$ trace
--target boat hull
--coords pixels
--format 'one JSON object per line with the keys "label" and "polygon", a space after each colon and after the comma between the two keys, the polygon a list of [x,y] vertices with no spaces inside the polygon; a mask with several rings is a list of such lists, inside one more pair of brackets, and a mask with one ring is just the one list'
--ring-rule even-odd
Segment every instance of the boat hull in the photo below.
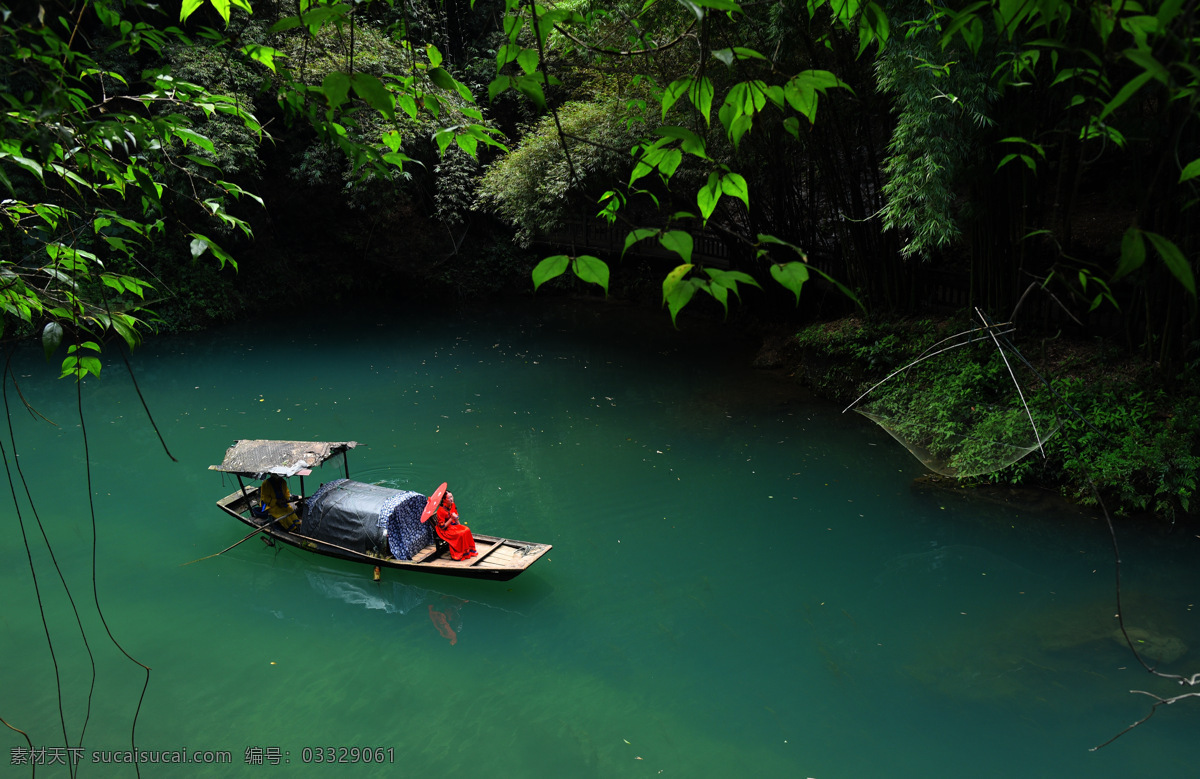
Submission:
{"label": "boat hull", "polygon": [[250,509],[258,494],[258,487],[247,487],[217,501],[217,505],[227,514],[260,532],[263,536],[316,554],[379,567],[455,577],[501,581],[511,580],[551,550],[553,545],[522,541],[474,533],[478,556],[456,562],[449,555],[448,549],[442,544],[427,546],[410,560],[402,560],[366,552],[361,552],[317,539],[304,536],[302,532],[290,532],[274,524],[272,519],[254,516]]}

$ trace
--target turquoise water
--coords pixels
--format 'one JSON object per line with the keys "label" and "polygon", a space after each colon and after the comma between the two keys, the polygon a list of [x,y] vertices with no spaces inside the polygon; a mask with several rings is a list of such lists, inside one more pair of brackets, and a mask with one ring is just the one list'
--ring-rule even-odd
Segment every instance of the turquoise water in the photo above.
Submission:
{"label": "turquoise water", "polygon": [[[1174,695],[1180,688],[1146,674],[1114,638],[1112,545],[1099,522],[1071,511],[966,499],[913,486],[921,466],[871,422],[808,399],[787,378],[747,370],[751,344],[697,327],[674,333],[666,316],[621,324],[627,312],[581,304],[577,309],[372,318],[327,323],[265,322],[198,336],[155,339],[133,356],[140,387],[176,462],[164,454],[119,360],[82,391],[98,537],[96,591],[109,629],[125,651],[153,669],[135,729],[138,749],[229,753],[227,765],[143,765],[142,776],[371,775],[537,777],[1014,777],[1191,775],[1200,753],[1195,737],[1200,701],[1183,701],[1098,752],[1088,751],[1147,713],[1150,700],[1129,689]],[[20,502],[57,661],[68,735],[64,740],[52,663],[14,510],[6,496],[0,582],[4,592],[0,717],[29,733],[35,748],[82,745],[81,776],[134,776],[133,768],[98,765],[105,752],[127,750],[145,674],[109,641],[92,597],[92,535],[74,385],[50,379],[42,357],[29,353],[16,363],[23,393],[52,424],[26,413],[10,387],[8,398],[21,467],[83,620],[97,673],[88,716],[91,662],[26,500]],[[251,540],[216,558],[183,565],[235,543],[246,532],[213,505],[236,485],[209,469],[236,438],[358,439],[349,463],[355,479],[424,492],[448,479],[466,523],[479,531],[555,544],[553,552],[511,583],[485,583],[389,571],[375,584],[369,569]],[[1127,618],[1159,636],[1197,647],[1195,536],[1123,537]],[[317,764],[329,747],[349,761],[371,747],[385,764]],[[30,771],[11,764],[25,739],[5,728],[4,775]],[[1190,648],[1163,670],[1198,672],[1200,656]],[[332,463],[305,481],[306,492],[340,474]],[[37,776],[66,776],[66,768],[46,766]]]}

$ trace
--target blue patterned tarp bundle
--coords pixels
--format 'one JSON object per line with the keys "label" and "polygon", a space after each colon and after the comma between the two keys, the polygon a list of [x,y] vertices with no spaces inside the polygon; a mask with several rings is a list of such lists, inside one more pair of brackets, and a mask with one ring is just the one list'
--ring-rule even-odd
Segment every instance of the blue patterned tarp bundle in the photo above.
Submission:
{"label": "blue patterned tarp bundle", "polygon": [[386,528],[389,548],[395,558],[405,560],[410,559],[423,548],[435,542],[436,536],[433,522],[420,523],[420,517],[427,502],[427,497],[416,492],[402,492],[386,500],[380,511],[380,525]]}

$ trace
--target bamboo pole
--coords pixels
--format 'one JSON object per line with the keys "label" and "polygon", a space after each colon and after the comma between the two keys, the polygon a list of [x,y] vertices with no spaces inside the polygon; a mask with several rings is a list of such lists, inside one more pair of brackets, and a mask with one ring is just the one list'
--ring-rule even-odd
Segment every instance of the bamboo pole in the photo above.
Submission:
{"label": "bamboo pole", "polygon": [[221,555],[239,545],[255,535],[269,528],[271,525],[296,513],[295,508],[293,510],[270,521],[265,523],[237,542],[219,552],[182,564],[180,567],[182,567]]}

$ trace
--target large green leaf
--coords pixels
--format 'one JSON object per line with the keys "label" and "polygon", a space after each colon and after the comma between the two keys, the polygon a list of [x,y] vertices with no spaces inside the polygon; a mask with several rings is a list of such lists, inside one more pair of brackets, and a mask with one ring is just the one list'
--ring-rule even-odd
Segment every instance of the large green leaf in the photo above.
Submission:
{"label": "large green leaf", "polygon": [[685,263],[690,263],[694,244],[693,238],[689,233],[678,230],[673,230],[662,234],[659,238],[661,245],[668,250],[677,254],[682,258]]}
{"label": "large green leaf", "polygon": [[664,91],[660,99],[662,119],[665,122],[667,112],[678,100],[681,97],[689,91],[692,81],[691,77],[686,77],[672,82]]}
{"label": "large green leaf", "polygon": [[673,286],[670,292],[664,297],[671,316],[673,325],[675,325],[678,313],[692,298],[697,290],[703,283],[698,279],[687,279]]}
{"label": "large green leaf", "polygon": [[626,237],[623,249],[621,253],[622,257],[632,245],[644,239],[659,234],[658,230],[651,228],[640,228],[629,232]]}
{"label": "large green leaf", "polygon": [[57,322],[52,321],[46,324],[42,333],[42,343],[45,356],[48,361],[61,343],[63,336],[63,327]]}
{"label": "large green leaf", "polygon": [[713,82],[706,76],[691,82],[688,88],[688,96],[696,109],[704,116],[706,123],[711,123],[711,108],[715,92]]}
{"label": "large green leaf", "polygon": [[199,133],[183,127],[176,127],[171,130],[175,135],[186,143],[190,142],[211,153],[216,150],[212,141]]}
{"label": "large green leaf", "polygon": [[[272,34],[296,28],[303,24],[302,20],[297,16],[282,17],[283,18],[276,22],[269,28],[268,32]],[[185,0],[186,3],[192,0]]]}
{"label": "large green leaf", "polygon": [[784,95],[789,105],[814,123],[817,111],[818,95],[824,93],[828,88],[838,87],[849,88],[844,82],[831,72],[824,70],[810,70],[803,71],[792,77],[784,87]]}
{"label": "large green leaf", "polygon": [[660,135],[679,140],[682,151],[703,159],[708,159],[704,140],[694,132],[683,127],[673,126],[661,126],[654,131]]}
{"label": "large green leaf", "polygon": [[691,0],[691,3],[697,6],[730,13],[740,13],[742,10],[740,5],[732,0]]}
{"label": "large green leaf", "polygon": [[1117,268],[1112,278],[1115,281],[1135,271],[1144,264],[1145,256],[1145,246],[1141,229],[1131,225],[1125,232],[1122,239],[1120,260]]}
{"label": "large green leaf", "polygon": [[609,270],[608,265],[597,257],[586,255],[580,255],[574,259],[572,266],[576,276],[586,282],[597,284],[603,288],[607,297],[609,290]]}
{"label": "large green leaf", "polygon": [[252,59],[264,65],[273,72],[276,72],[275,57],[285,57],[282,53],[275,49],[270,47],[257,44],[250,44],[242,47],[241,51]]}
{"label": "large green leaf", "polygon": [[545,258],[533,269],[532,276],[535,290],[547,281],[561,275],[567,268],[570,262],[570,258],[565,255],[557,255]]}
{"label": "large green leaf", "polygon": [[428,70],[428,75],[431,81],[437,86],[448,91],[456,91],[456,82],[449,72],[440,67],[433,67]]}
{"label": "large green leaf", "polygon": [[[758,234],[757,241],[760,244],[770,244],[782,246],[794,252],[806,261],[807,257],[806,253],[797,246],[793,244],[768,234]],[[766,250],[761,248],[758,251],[759,256],[765,255]]]}
{"label": "large green leaf", "polygon": [[1132,79],[1122,87],[1114,97],[1104,106],[1099,115],[1098,120],[1102,121],[1110,114],[1130,99],[1155,75],[1147,70]]}
{"label": "large green leaf", "polygon": [[664,149],[657,161],[656,166],[665,181],[671,178],[682,162],[682,153],[679,149],[671,148],[669,149]]}
{"label": "large green leaf", "polygon": [[204,0],[183,0],[181,7],[179,18],[179,21],[185,21],[197,10],[203,5]]}
{"label": "large green leaf", "polygon": [[664,279],[662,284],[663,294],[663,302],[666,303],[673,290],[678,286],[686,275],[694,266],[690,263],[685,263],[678,266],[669,273]]}
{"label": "large green leaf", "polygon": [[1183,170],[1179,178],[1179,183],[1189,180],[1198,176],[1200,176],[1200,157],[1190,162]]}
{"label": "large green leaf", "polygon": [[722,305],[726,317],[728,313],[728,294],[730,288],[722,285],[716,284],[710,282],[702,287],[707,292]]}
{"label": "large green leaf", "polygon": [[459,148],[474,159],[477,155],[478,138],[468,133],[462,133],[455,136],[455,143]]}
{"label": "large green leaf", "polygon": [[1175,243],[1161,235],[1146,231],[1145,235],[1150,241],[1167,267],[1192,298],[1196,297],[1196,286],[1194,274],[1190,263]]}
{"label": "large green leaf", "polygon": [[731,172],[722,176],[720,182],[721,192],[742,200],[748,211],[750,206],[747,181],[739,174]]}
{"label": "large green leaf", "polygon": [[391,94],[383,83],[377,77],[367,73],[358,72],[353,75],[352,84],[356,94],[379,112],[389,118],[394,118],[394,101]]}
{"label": "large green leaf", "polygon": [[494,102],[497,96],[501,94],[505,91],[515,86],[515,78],[506,75],[497,77],[490,82],[488,87],[489,101]]}
{"label": "large green leaf", "polygon": [[221,268],[228,264],[237,269],[237,262],[218,244],[206,236],[196,233],[189,233],[188,237],[192,239],[190,243],[190,248],[193,259],[197,259],[207,251],[211,251],[218,261]]}
{"label": "large green leaf", "polygon": [[321,91],[325,96],[330,108],[336,109],[347,101],[350,88],[350,78],[346,73],[339,71],[334,71],[325,76],[321,85]]}
{"label": "large green leaf", "polygon": [[519,52],[516,58],[518,64],[526,74],[532,74],[537,71],[539,62],[539,57],[536,49],[525,48]]}
{"label": "large green leaf", "polygon": [[716,171],[710,173],[707,183],[700,189],[697,195],[697,202],[702,218],[707,221],[715,209],[722,194],[719,175]]}
{"label": "large green leaf", "polygon": [[757,281],[747,274],[739,271],[727,271],[705,267],[705,272],[710,278],[710,282],[704,286],[704,289],[720,302],[728,313],[727,293],[731,291],[740,298],[738,283],[746,283],[761,288]]}
{"label": "large green leaf", "polygon": [[772,277],[780,284],[794,293],[798,305],[803,285],[809,279],[809,268],[805,262],[793,261],[783,264],[773,264],[770,269]]}
{"label": "large green leaf", "polygon": [[497,50],[496,59],[496,64],[497,70],[501,69],[510,62],[515,60],[522,51],[523,47],[516,43],[506,43]]}
{"label": "large green leaf", "polygon": [[443,60],[443,56],[439,49],[433,44],[431,43],[426,45],[426,51],[429,61],[430,68],[438,68],[441,64]]}
{"label": "large green leaf", "polygon": [[741,271],[729,271],[712,268],[705,268],[705,273],[711,278],[711,285],[727,288],[740,296],[738,288],[738,283],[744,283],[761,289],[761,286],[756,279]]}
{"label": "large green leaf", "polygon": [[695,15],[697,21],[703,21],[705,11],[701,6],[691,0],[675,0],[681,5]]}
{"label": "large green leaf", "polygon": [[541,81],[539,75],[525,75],[517,78],[513,81],[517,89],[534,103],[536,107],[542,110],[546,110],[546,101]]}
{"label": "large green leaf", "polygon": [[729,125],[729,136],[732,143],[736,149],[739,145],[740,141],[744,134],[752,129],[753,121],[753,116],[749,114],[742,114],[733,119]]}

